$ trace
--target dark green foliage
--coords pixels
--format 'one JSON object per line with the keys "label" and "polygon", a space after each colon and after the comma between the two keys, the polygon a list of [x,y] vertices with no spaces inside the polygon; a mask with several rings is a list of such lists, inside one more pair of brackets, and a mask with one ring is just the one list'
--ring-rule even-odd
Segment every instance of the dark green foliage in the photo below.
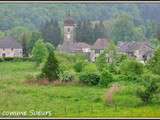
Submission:
{"label": "dark green foliage", "polygon": [[29,54],[27,47],[28,49],[27,44],[28,46],[27,41],[27,35],[24,33],[22,36],[22,45],[23,53],[23,57],[28,57],[28,53]]}
{"label": "dark green foliage", "polygon": [[100,78],[100,83],[99,81],[100,86],[107,87],[109,83],[114,81],[114,79],[112,73],[111,74],[108,70],[104,69],[103,70],[101,73]]}
{"label": "dark green foliage", "polygon": [[149,82],[145,87],[143,90],[142,88],[137,90],[137,96],[146,104],[150,102],[151,102],[152,98],[153,100],[153,95],[156,94],[157,90],[158,90],[158,86],[155,81],[147,81]]}
{"label": "dark green foliage", "polygon": [[82,72],[82,70],[85,64],[83,61],[78,61],[73,65],[75,66],[73,66],[75,71],[78,72]]}
{"label": "dark green foliage", "polygon": [[56,20],[51,19],[51,20],[46,22],[44,26],[41,28],[41,32],[42,36],[45,40],[45,41],[50,43],[54,45],[55,45],[55,47],[60,43],[62,43],[61,29],[60,29],[58,21]]}
{"label": "dark green foliage", "polygon": [[94,37],[93,24],[90,22],[92,21],[86,20],[82,22],[79,22],[77,26],[78,26],[76,29],[76,38],[77,42],[85,42],[89,44],[93,44],[95,41]]}
{"label": "dark green foliage", "polygon": [[28,57],[24,57],[20,58],[18,57],[6,57],[4,58],[0,58],[0,62],[10,61],[11,62],[16,62],[19,61],[17,62],[26,61],[32,61],[32,59]]}
{"label": "dark green foliage", "polygon": [[49,54],[46,62],[43,68],[42,69],[42,76],[48,79],[49,81],[56,80],[60,77],[58,77],[59,69],[59,65],[57,59],[55,58],[54,51],[53,52],[49,52]]}
{"label": "dark green foliage", "polygon": [[106,38],[107,37],[106,32],[107,34],[106,29],[104,25],[103,21],[99,21],[101,22],[95,24],[94,31],[94,39],[97,40],[99,38]]}
{"label": "dark green foliage", "polygon": [[98,85],[99,84],[100,76],[98,73],[90,73],[82,72],[81,74],[80,72],[79,78],[80,82],[87,85]]}

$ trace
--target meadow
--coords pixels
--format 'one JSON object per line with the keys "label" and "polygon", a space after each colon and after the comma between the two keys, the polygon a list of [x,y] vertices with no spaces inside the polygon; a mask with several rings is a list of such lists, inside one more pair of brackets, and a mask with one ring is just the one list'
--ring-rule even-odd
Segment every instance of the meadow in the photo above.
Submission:
{"label": "meadow", "polygon": [[[157,101],[144,106],[141,103],[140,99],[136,97],[135,92],[134,92],[138,85],[137,84],[125,83],[121,82],[122,90],[114,96],[115,104],[110,106],[106,105],[103,100],[104,95],[107,89],[108,88],[104,88],[96,86],[72,85],[73,84],[64,85],[60,85],[56,86],[52,84],[47,85],[29,84],[26,82],[29,78],[29,76],[33,76],[39,73],[41,71],[34,66],[33,62],[0,62],[0,117],[160,117],[160,103]],[[24,116],[6,115],[14,111],[25,111],[28,113]],[[37,115],[39,114],[32,115],[29,111],[39,111],[44,112],[49,111],[52,113],[49,115]]]}

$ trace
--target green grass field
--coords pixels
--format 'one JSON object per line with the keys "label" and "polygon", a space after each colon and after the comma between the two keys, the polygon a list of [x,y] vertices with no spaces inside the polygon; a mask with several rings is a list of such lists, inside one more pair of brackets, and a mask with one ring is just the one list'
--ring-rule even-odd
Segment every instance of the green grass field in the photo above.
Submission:
{"label": "green grass field", "polygon": [[[105,105],[103,99],[102,99],[107,89],[106,88],[72,85],[60,85],[62,86],[47,85],[27,84],[26,82],[29,76],[38,74],[39,70],[35,68],[32,62],[1,62],[0,65],[0,117],[160,117],[160,104],[158,101],[142,107],[140,99],[135,96],[134,92],[137,86],[136,84],[132,84],[128,83],[123,85],[123,90],[114,97],[116,105],[110,106]],[[52,116],[42,115],[32,115],[30,111],[43,111],[41,112],[50,111]],[[20,112],[27,112],[26,116],[14,115],[7,116],[8,113],[13,111]]]}

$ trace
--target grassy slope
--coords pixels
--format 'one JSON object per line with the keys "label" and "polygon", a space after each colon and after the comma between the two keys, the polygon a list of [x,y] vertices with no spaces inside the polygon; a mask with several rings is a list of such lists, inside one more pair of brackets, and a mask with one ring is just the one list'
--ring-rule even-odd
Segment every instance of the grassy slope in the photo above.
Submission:
{"label": "grassy slope", "polygon": [[[115,96],[115,100],[117,104],[117,107],[113,106],[108,106],[104,105],[102,98],[106,90],[107,89],[95,87],[77,86],[65,85],[67,86],[55,86],[51,85],[45,86],[29,85],[25,83],[28,75],[32,74],[36,74],[40,71],[33,67],[33,64],[30,62],[17,62],[13,63],[8,62],[4,63],[0,63],[0,111],[27,111],[29,116],[34,117],[29,112],[30,110],[43,111],[52,111],[52,117],[71,117],[69,116],[76,117],[160,117],[160,104],[152,104],[145,106],[139,106],[140,100],[136,98],[133,92],[136,86],[130,85],[122,90],[122,92]],[[3,116],[0,114],[1,118]]]}

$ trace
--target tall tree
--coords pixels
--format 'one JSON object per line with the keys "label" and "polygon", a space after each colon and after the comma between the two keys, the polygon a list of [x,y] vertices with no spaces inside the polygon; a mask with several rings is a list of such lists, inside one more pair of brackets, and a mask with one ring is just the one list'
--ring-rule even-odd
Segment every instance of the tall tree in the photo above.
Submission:
{"label": "tall tree", "polygon": [[135,33],[134,35],[134,27],[133,18],[127,14],[126,13],[122,13],[124,14],[121,14],[117,16],[115,17],[117,18],[113,18],[114,22],[113,20],[112,33],[111,32],[112,36],[112,39],[117,42],[118,41],[132,41],[136,40],[134,38]]}
{"label": "tall tree", "polygon": [[45,40],[46,42],[50,42],[52,44],[56,47],[60,42],[61,44],[62,38],[61,33],[61,29],[60,28],[57,20],[55,20],[51,19],[51,20],[46,22],[44,26],[43,26],[41,30],[42,36]]}
{"label": "tall tree", "polygon": [[99,38],[103,38],[107,37],[106,32],[105,25],[104,27],[103,21],[99,21],[101,22],[95,24],[94,31],[95,38],[93,39],[97,40]]}
{"label": "tall tree", "polygon": [[24,57],[28,57],[28,53],[27,44],[27,37],[25,33],[22,35],[22,42],[23,54]]}

